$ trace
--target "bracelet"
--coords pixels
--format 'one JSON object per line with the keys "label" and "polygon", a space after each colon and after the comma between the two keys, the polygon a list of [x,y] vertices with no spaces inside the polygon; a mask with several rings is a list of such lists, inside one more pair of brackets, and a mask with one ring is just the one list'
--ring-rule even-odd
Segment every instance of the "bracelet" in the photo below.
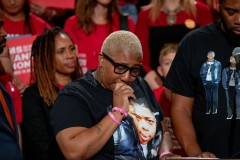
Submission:
{"label": "bracelet", "polygon": [[111,111],[109,112],[108,113],[108,114],[114,122],[118,124],[119,125],[122,123],[117,119],[115,118]]}
{"label": "bracelet", "polygon": [[118,107],[113,107],[112,111],[115,112],[116,112],[120,113],[123,117],[125,119],[127,117],[128,113],[122,109]]}
{"label": "bracelet", "polygon": [[160,160],[164,155],[171,154],[172,154],[172,153],[168,151],[165,151],[161,153],[159,157]]}

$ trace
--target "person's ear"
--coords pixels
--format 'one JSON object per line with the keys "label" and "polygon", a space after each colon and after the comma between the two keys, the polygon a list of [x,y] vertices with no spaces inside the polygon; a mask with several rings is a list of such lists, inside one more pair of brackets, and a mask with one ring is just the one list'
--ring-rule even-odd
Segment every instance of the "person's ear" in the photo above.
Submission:
{"label": "person's ear", "polygon": [[157,69],[158,74],[162,77],[164,77],[163,73],[162,68],[161,66],[158,66]]}
{"label": "person's ear", "polygon": [[104,56],[100,53],[98,57],[99,63],[100,68],[103,64],[104,58]]}

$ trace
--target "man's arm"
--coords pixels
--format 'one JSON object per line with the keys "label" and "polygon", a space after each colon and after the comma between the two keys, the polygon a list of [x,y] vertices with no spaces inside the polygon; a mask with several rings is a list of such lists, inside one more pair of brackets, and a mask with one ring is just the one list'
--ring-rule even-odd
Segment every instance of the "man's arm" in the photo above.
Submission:
{"label": "man's arm", "polygon": [[172,97],[171,116],[172,126],[175,134],[180,144],[183,148],[187,155],[187,156],[192,157],[202,157],[206,158],[211,157],[213,158],[217,156],[209,152],[202,152],[199,145],[197,141],[196,134],[192,121],[192,114],[194,102],[194,98],[191,98],[180,95],[173,93],[172,92]]}

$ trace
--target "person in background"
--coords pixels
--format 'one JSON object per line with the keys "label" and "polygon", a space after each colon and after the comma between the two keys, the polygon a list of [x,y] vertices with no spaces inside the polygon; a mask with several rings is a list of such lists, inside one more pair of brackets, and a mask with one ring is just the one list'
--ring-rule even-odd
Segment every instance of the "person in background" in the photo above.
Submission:
{"label": "person in background", "polygon": [[[170,152],[172,147],[170,135],[162,121],[164,115],[157,102],[150,87],[139,75],[142,70],[141,62],[142,60],[142,50],[140,42],[136,35],[128,31],[115,31],[108,36],[104,41],[99,56],[99,65],[97,70],[90,70],[81,78],[65,86],[59,93],[54,105],[51,115],[51,123],[53,127],[57,142],[66,159],[140,159],[145,160],[151,158],[165,160],[166,157],[177,156]],[[153,118],[146,121],[152,123],[152,131],[150,137],[146,138],[150,132],[138,134],[134,122],[135,117],[140,121],[140,117],[136,116],[141,114],[147,110],[149,115]],[[127,114],[130,110],[130,100],[138,104],[138,100],[145,104],[145,107],[139,107],[134,111],[132,106],[131,113],[133,117]],[[148,149],[144,142],[144,149],[139,142],[139,139],[145,139],[149,147]],[[147,123],[144,119],[141,124]]]}
{"label": "person in background", "polygon": [[182,38],[189,32],[199,27],[205,26],[213,21],[211,12],[208,6],[200,2],[196,2],[193,0],[152,0],[148,7],[145,7],[145,9],[141,10],[138,16],[138,20],[136,24],[135,33],[140,40],[143,47],[143,65],[146,72],[148,72],[152,70],[156,71],[158,64],[158,56],[162,48],[165,43],[179,43]]}
{"label": "person in background", "polygon": [[[76,7],[76,15],[73,16],[67,19],[64,26],[64,30],[69,33],[69,34],[78,48],[78,53],[79,61],[84,73],[89,70],[97,68],[98,64],[98,55],[101,49],[102,44],[104,40],[108,35],[114,31],[120,30],[120,17],[122,14],[119,9],[117,1],[119,0],[78,0]],[[128,30],[134,32],[135,25],[132,19],[128,18],[127,20],[128,24]]]}
{"label": "person in background", "polygon": [[[214,59],[219,62],[204,71],[212,70],[213,82],[218,83],[217,77],[219,73],[217,69],[221,65],[223,69],[229,65],[229,57],[234,55],[235,59],[240,56],[235,54],[234,50],[240,46],[240,0],[219,0],[217,4],[217,10],[221,16],[220,20],[193,31],[186,35],[180,43],[179,47],[171,67],[163,84],[165,87],[172,91],[171,119],[174,132],[179,142],[186,153],[189,157],[214,158],[216,157],[225,159],[229,158],[238,159],[240,158],[240,121],[237,117],[236,110],[234,110],[232,119],[225,119],[228,115],[226,109],[227,105],[227,101],[225,88],[221,85],[218,85],[218,89],[212,91],[216,93],[218,91],[217,108],[217,112],[214,111],[210,114],[206,114],[209,100],[206,95],[205,87],[201,80],[203,80],[200,74],[202,66],[206,61],[206,57],[208,53],[215,53]],[[234,98],[236,103],[239,99]],[[222,77],[221,73],[218,79]],[[213,57],[209,57],[209,59],[213,59]],[[235,102],[233,107],[236,107]],[[235,60],[237,64],[239,61]]]}
{"label": "person in background", "polygon": [[138,15],[138,13],[137,6],[136,6],[138,2],[138,0],[118,0],[119,5],[122,12],[125,14],[129,15],[135,23],[136,23]]}
{"label": "person in background", "polygon": [[[19,133],[20,147],[22,147],[22,139],[20,125],[22,122],[22,100],[20,94],[16,85],[12,83],[12,76],[11,76],[13,73],[13,58],[10,54],[9,52],[9,48],[6,44],[6,46],[4,49],[6,53],[7,54],[4,54],[0,55],[0,61],[7,61],[7,63],[2,63],[3,66],[6,74],[0,76],[0,82],[4,87],[7,91],[11,97],[13,101],[14,111],[15,113],[18,130]],[[10,58],[10,62],[9,60]]]}
{"label": "person in background", "polygon": [[[0,84],[0,123],[0,140],[1,144],[0,147],[1,152],[0,153],[0,159],[17,160],[22,160],[22,153],[20,145],[20,140],[19,135],[14,109],[13,103],[11,97],[1,83]],[[0,62],[0,75],[4,75],[12,70],[7,67],[6,69],[6,67],[11,61],[8,50],[7,51],[6,44],[6,38],[7,34],[3,28],[4,20],[2,9],[2,5],[0,3],[0,57],[1,55]]]}
{"label": "person in background", "polygon": [[34,35],[43,33],[45,28],[50,28],[49,24],[33,14],[30,13],[29,1],[27,0],[10,0],[12,1],[6,0],[0,0],[1,5],[3,6],[3,10],[5,23],[4,28],[8,34],[7,38],[8,37],[13,37],[25,34],[29,34]]}
{"label": "person in background", "polygon": [[[35,35],[40,34],[44,32],[45,28],[50,28],[51,26],[46,22],[40,18],[35,15],[30,13],[29,1],[27,0],[0,0],[0,3],[3,7],[3,11],[4,15],[5,25],[3,26],[7,33],[7,38],[26,35]],[[16,85],[18,89],[20,94],[22,95],[24,91],[28,86],[28,84],[23,83],[16,75],[12,74],[12,83]]]}
{"label": "person in background", "polygon": [[50,24],[53,28],[53,26],[58,26],[62,28],[63,28],[65,21],[69,16],[74,14],[74,10],[59,8],[57,8],[47,7],[34,1],[30,3],[30,11],[36,15],[40,17]]}
{"label": "person in background", "polygon": [[[170,115],[171,107],[171,93],[167,88],[166,90],[162,85],[157,88],[153,89],[154,94],[164,113],[164,122],[168,129],[171,134],[171,136],[173,143],[174,147],[172,152],[176,154],[178,154],[185,157],[186,155],[182,148],[181,147],[175,136],[172,128]],[[160,52],[159,59],[159,66],[157,67],[157,71],[160,76],[161,76],[163,80],[165,79],[170,68],[173,60],[176,54],[178,48],[178,44],[176,43],[166,43]],[[150,83],[152,82],[147,82]]]}
{"label": "person in background", "polygon": [[53,133],[52,128],[50,124],[50,113],[53,107],[54,102],[57,96],[58,92],[64,86],[72,81],[81,77],[82,73],[80,66],[78,63],[75,45],[71,39],[68,34],[58,27],[52,29],[48,29],[42,34],[37,37],[33,44],[31,53],[33,60],[31,72],[32,77],[31,80],[31,84],[25,91],[23,95],[22,101],[23,113],[22,133],[23,137],[23,149],[26,160],[44,160],[48,159],[48,149],[50,145],[53,138]]}

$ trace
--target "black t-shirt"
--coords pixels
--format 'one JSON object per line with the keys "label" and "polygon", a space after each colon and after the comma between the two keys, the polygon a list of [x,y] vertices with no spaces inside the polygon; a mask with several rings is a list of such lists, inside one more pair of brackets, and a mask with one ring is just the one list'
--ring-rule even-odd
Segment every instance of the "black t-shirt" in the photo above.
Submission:
{"label": "black t-shirt", "polygon": [[[234,113],[232,119],[227,119],[228,115],[227,110],[227,96],[222,84],[222,72],[225,67],[229,67],[229,60],[235,48],[240,46],[234,46],[228,43],[225,33],[221,29],[219,21],[195,30],[189,33],[181,42],[173,63],[164,82],[164,86],[176,93],[188,97],[194,98],[193,118],[193,123],[196,131],[197,139],[202,151],[210,151],[220,158],[229,158],[236,154],[235,158],[240,158],[240,154],[237,154],[240,150],[240,120],[236,118],[236,108],[233,108]],[[210,63],[207,62],[207,55],[210,50],[215,52],[214,62]],[[211,109],[210,113],[207,112],[207,102],[206,97],[212,101],[210,105]],[[202,80],[209,82],[204,85]],[[213,110],[214,106],[218,109],[213,111]],[[220,77],[220,81],[216,80]],[[235,97],[236,101],[240,99],[236,99],[236,94]],[[237,107],[235,102],[234,106]]]}
{"label": "black t-shirt", "polygon": [[[55,135],[62,130],[70,127],[74,127],[79,126],[89,128],[93,126],[103,119],[108,113],[112,107],[112,91],[104,89],[92,76],[92,71],[88,71],[83,77],[67,85],[60,91],[58,96],[55,102],[51,115],[51,123],[52,123]],[[94,159],[116,159],[122,156],[125,157],[131,157],[134,155],[141,157],[142,151],[142,147],[139,143],[138,136],[136,131],[136,127],[133,126],[134,122],[132,118],[128,115],[127,119],[122,121],[122,123],[115,132],[114,135],[108,141],[98,154],[91,158]],[[163,113],[158,104],[155,98],[153,93],[148,85],[142,78],[138,77],[134,83],[130,86],[134,89],[134,93],[137,99],[134,103],[144,104],[148,107],[145,108],[149,109],[151,114],[155,116],[156,124],[155,131],[156,131],[155,135],[152,140],[148,143],[147,148],[149,148],[148,152],[146,156],[152,158],[149,152],[153,149],[157,149],[156,146],[158,146],[160,141],[162,132],[162,128],[160,123],[164,117]],[[126,140],[130,140],[137,146],[128,147],[132,145],[123,143],[121,142],[126,142]],[[124,150],[127,145],[129,150],[137,149],[138,150],[134,153]],[[121,138],[118,134],[125,135]],[[142,159],[140,158],[134,157],[134,159]],[[158,158],[155,155],[154,158]],[[121,141],[119,141],[119,137]]]}

